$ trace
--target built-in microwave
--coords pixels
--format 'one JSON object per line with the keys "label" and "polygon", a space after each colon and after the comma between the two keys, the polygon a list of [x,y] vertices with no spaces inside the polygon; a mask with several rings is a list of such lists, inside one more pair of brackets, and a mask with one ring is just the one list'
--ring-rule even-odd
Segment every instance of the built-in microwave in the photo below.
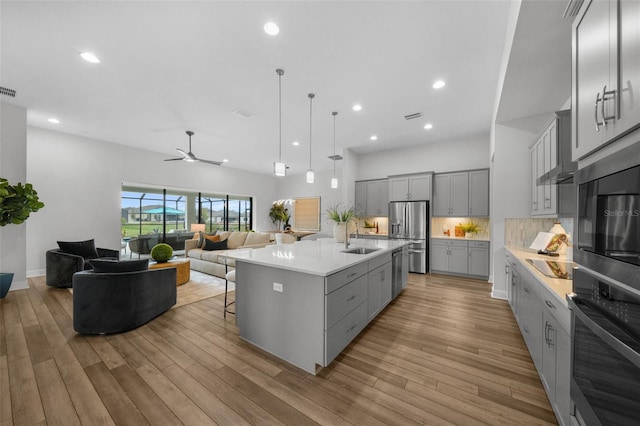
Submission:
{"label": "built-in microwave", "polygon": [[610,278],[640,290],[640,144],[636,144],[578,171],[577,176],[578,193],[576,241],[577,250],[574,250],[574,260],[579,264],[587,267]]}

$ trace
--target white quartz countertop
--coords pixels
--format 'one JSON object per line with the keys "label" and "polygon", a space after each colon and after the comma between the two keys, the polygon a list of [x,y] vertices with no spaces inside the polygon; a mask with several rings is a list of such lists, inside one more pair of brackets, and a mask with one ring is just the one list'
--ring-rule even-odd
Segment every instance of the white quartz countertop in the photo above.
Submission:
{"label": "white quartz countertop", "polygon": [[490,242],[491,241],[487,238],[473,238],[459,237],[443,235],[439,235],[433,236],[432,234],[431,239],[438,239],[451,240],[472,241]]}
{"label": "white quartz countertop", "polygon": [[240,261],[316,275],[327,276],[362,262],[365,262],[377,256],[408,244],[412,241],[405,240],[352,239],[349,248],[362,247],[377,248],[378,250],[368,254],[358,254],[344,253],[344,243],[338,243],[332,238],[320,238],[316,240],[302,240],[292,244],[272,245],[257,249],[240,249],[227,252],[225,256]]}
{"label": "white quartz countertop", "polygon": [[530,263],[525,260],[528,259],[539,259],[549,261],[568,262],[565,256],[551,257],[543,255],[539,255],[536,251],[529,249],[521,249],[510,247],[505,247],[505,249],[513,255],[536,279],[550,290],[565,307],[569,307],[566,298],[566,294],[573,291],[573,280],[564,279],[550,278],[542,273]]}

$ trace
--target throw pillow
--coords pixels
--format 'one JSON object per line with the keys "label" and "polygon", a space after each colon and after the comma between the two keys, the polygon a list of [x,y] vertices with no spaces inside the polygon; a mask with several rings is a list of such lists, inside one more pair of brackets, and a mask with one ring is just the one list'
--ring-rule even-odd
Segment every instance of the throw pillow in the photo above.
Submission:
{"label": "throw pillow", "polygon": [[148,259],[134,260],[123,261],[101,260],[96,259],[89,262],[93,267],[94,273],[113,273],[130,272],[143,271],[148,269]]}
{"label": "throw pillow", "polygon": [[221,239],[220,235],[210,235],[204,234],[203,236],[205,240],[208,240],[212,242],[217,242],[221,241]]}
{"label": "throw pillow", "polygon": [[205,239],[205,245],[203,246],[203,250],[209,251],[216,250],[223,250],[227,249],[227,242],[226,240],[215,242],[208,239]]}
{"label": "throw pillow", "polygon": [[90,240],[74,242],[56,241],[61,251],[64,253],[76,255],[83,257],[85,260],[99,258],[98,253],[96,248],[94,239],[90,239]]}

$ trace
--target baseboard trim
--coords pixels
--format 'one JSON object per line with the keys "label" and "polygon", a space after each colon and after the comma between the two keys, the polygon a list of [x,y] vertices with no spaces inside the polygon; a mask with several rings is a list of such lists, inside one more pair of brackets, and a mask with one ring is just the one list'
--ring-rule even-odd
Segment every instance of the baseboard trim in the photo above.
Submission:
{"label": "baseboard trim", "polygon": [[491,297],[497,299],[508,300],[508,297],[505,291],[496,291],[494,288],[491,293]]}
{"label": "baseboard trim", "polygon": [[43,276],[46,274],[46,270],[44,269],[38,269],[40,270],[35,270],[27,271],[26,276],[28,277],[26,278],[31,278],[39,276]]}

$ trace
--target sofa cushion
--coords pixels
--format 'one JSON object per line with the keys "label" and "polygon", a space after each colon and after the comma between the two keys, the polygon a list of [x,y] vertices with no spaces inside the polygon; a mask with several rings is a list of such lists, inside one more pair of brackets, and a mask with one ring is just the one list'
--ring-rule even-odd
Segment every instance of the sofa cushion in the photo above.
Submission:
{"label": "sofa cushion", "polygon": [[231,233],[231,231],[225,231],[219,230],[213,235],[219,235],[221,241],[227,239]]}
{"label": "sofa cushion", "polygon": [[270,235],[269,233],[257,232],[249,232],[244,243],[244,245],[266,244],[270,242]]}
{"label": "sofa cushion", "polygon": [[90,240],[74,242],[56,241],[61,251],[64,253],[76,255],[83,257],[85,260],[99,258],[98,253],[96,248],[94,239],[90,239]]}
{"label": "sofa cushion", "polygon": [[192,249],[188,251],[187,256],[187,257],[195,259],[201,259],[201,257],[204,251],[200,248],[196,249]]}
{"label": "sofa cushion", "polygon": [[207,240],[213,242],[220,242],[221,240],[221,236],[219,235],[205,235],[207,234],[203,235],[203,243],[204,245],[204,241]]}
{"label": "sofa cushion", "polygon": [[201,260],[211,262],[217,263],[218,258],[218,254],[224,252],[219,250],[215,250],[213,251],[203,251],[201,255]]}
{"label": "sofa cushion", "polygon": [[207,239],[205,239],[203,248],[202,249],[206,251],[219,250],[223,250],[227,249],[228,245],[228,244],[227,240],[221,241],[214,241]]}
{"label": "sofa cushion", "polygon": [[234,231],[228,236],[227,240],[227,245],[229,249],[236,249],[245,244],[245,241],[247,237],[248,232]]}
{"label": "sofa cushion", "polygon": [[94,273],[111,273],[130,272],[143,271],[148,269],[148,259],[132,260],[124,261],[106,260],[94,259],[89,262],[93,268]]}

